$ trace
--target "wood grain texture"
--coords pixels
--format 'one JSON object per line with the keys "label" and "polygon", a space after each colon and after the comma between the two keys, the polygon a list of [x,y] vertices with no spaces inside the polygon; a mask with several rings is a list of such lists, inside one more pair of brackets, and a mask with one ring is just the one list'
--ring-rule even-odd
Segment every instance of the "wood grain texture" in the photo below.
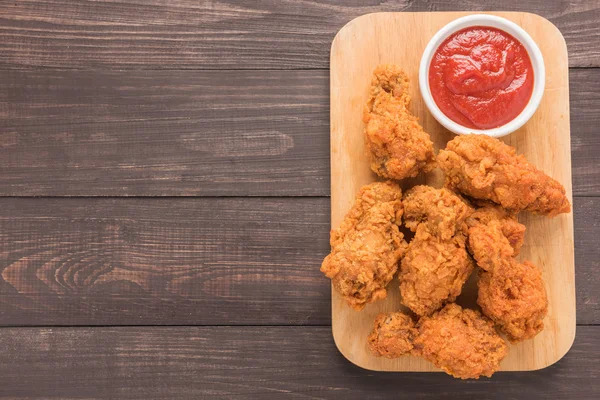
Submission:
{"label": "wood grain texture", "polygon": [[[230,198],[172,199],[132,198],[111,199],[95,198],[45,199],[0,198],[0,325],[135,325],[142,324],[235,325],[260,324],[301,325],[327,325],[331,323],[330,294],[329,281],[318,271],[322,260],[329,251],[328,240],[330,207],[328,198]],[[596,244],[600,231],[600,198],[576,198],[574,206],[576,247],[577,319],[578,324],[600,324],[600,300],[598,270],[600,266],[600,248]]]}
{"label": "wood grain texture", "polygon": [[[345,26],[337,35],[331,50],[331,177],[332,230],[338,228],[362,186],[377,179],[370,167],[370,160],[365,151],[364,124],[360,117],[369,95],[370,78],[377,65],[390,63],[402,66],[411,80],[412,111],[419,117],[425,131],[429,133],[436,149],[444,147],[452,135],[438,123],[428,111],[419,95],[418,82],[418,66],[425,47],[437,30],[465,13],[380,13],[364,16]],[[559,360],[570,348],[575,337],[576,310],[573,217],[571,213],[549,218],[522,213],[522,222],[527,228],[526,241],[519,259],[529,260],[539,267],[544,278],[548,295],[548,314],[544,321],[545,329],[533,339],[511,346],[512,350],[500,365],[502,371],[525,371],[543,368]],[[546,64],[546,85],[543,98],[536,112],[525,126],[502,140],[513,146],[531,162],[564,185],[568,198],[572,196],[567,49],[557,28],[541,17],[523,13],[497,13],[523,27],[539,45]],[[400,295],[397,282],[391,282],[386,299],[366,306],[360,313],[353,310],[336,290],[332,294],[332,314],[333,336],[340,351],[352,362],[364,368],[380,371],[429,371],[433,367],[424,360],[414,356],[395,359],[378,358],[369,351],[366,342],[377,313],[398,311]],[[416,181],[438,187],[443,185],[443,173],[439,169]],[[476,298],[476,287],[467,285],[463,290],[464,296]],[[399,41],[406,45],[397,47]]]}
{"label": "wood grain texture", "polygon": [[73,325],[189,324],[193,325],[286,324],[330,324],[329,286],[318,270],[322,258],[328,251],[329,212],[328,199],[207,198],[203,199],[119,199],[1,198],[0,203],[0,325]]}
{"label": "wood grain texture", "polygon": [[331,41],[339,29],[351,20],[363,14],[388,11],[525,11],[537,13],[549,19],[561,29],[569,45],[571,66],[600,66],[600,28],[597,22],[600,17],[600,4],[595,0],[580,0],[532,1],[508,0],[501,2],[463,0],[456,1],[444,0],[341,1],[247,0],[197,1],[193,0],[151,1],[129,0],[76,1],[66,0],[23,0],[0,2],[0,68],[44,67],[86,69],[262,69],[327,68]]}
{"label": "wood grain texture", "polygon": [[200,195],[313,195],[328,193],[328,78],[325,73],[305,71],[129,71],[123,72],[95,71],[5,71],[0,76],[0,195],[63,195],[74,196],[123,195],[183,196]]}
{"label": "wood grain texture", "polygon": [[511,399],[586,400],[598,398],[600,387],[597,377],[600,372],[598,338],[600,327],[580,327],[573,349],[560,362],[546,369],[528,373],[497,373],[490,379],[459,381],[444,374],[409,373],[375,373],[363,370],[351,364],[338,353],[332,341],[330,327],[169,327],[126,327],[122,328],[36,328],[2,329],[0,339],[0,399],[46,398],[77,399],[104,398],[149,399],[249,398],[272,399],[288,398],[309,399],[365,399],[416,398],[426,400],[441,399]]}
{"label": "wood grain texture", "polygon": [[587,196],[600,196],[600,165],[597,158],[600,153],[600,137],[598,133],[600,125],[600,69],[577,69],[570,71],[571,132],[572,167],[574,195]]}
{"label": "wood grain texture", "polygon": [[[329,163],[329,71],[3,71],[0,78],[0,196],[121,196],[192,196],[303,195],[328,196],[330,192]],[[600,168],[595,160],[600,152],[600,136],[596,134],[600,121],[600,69],[572,69],[570,73],[573,177],[575,195],[600,195]]]}
{"label": "wood grain texture", "polygon": [[576,198],[574,206],[575,242],[576,266],[577,322],[584,324],[600,324],[600,292],[598,288],[600,284],[600,246],[597,245],[600,236],[600,198]]}

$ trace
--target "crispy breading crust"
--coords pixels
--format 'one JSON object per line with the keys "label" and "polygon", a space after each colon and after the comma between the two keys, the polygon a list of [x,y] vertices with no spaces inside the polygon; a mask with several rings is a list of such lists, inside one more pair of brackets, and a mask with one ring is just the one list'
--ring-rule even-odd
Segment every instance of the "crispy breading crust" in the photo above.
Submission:
{"label": "crispy breading crust", "polygon": [[527,162],[523,155],[516,155],[515,149],[494,138],[484,135],[469,134],[457,136],[447,144],[446,149],[439,152],[438,159],[438,164],[445,174],[447,187],[474,198],[489,200],[501,205],[511,212],[517,212],[525,210],[538,214],[553,216],[571,211],[571,206],[565,194],[565,189],[561,184]]}
{"label": "crispy breading crust", "polygon": [[447,189],[437,189],[427,186],[416,186],[409,190],[403,199],[405,211],[404,220],[407,227],[416,232],[401,263],[399,278],[402,303],[419,315],[428,315],[441,308],[445,303],[454,301],[461,292],[464,284],[475,266],[465,248],[466,234],[467,227],[465,221],[472,211],[471,207],[462,199]]}
{"label": "crispy breading crust", "polygon": [[402,217],[401,191],[399,186],[392,182],[378,182],[362,187],[353,206],[346,216],[338,229],[331,232],[330,243],[333,251],[322,262],[321,271],[331,279],[334,287],[354,309],[361,310],[366,304],[385,298],[387,294],[386,287],[397,271],[398,262],[405,251],[407,245],[398,227]]}
{"label": "crispy breading crust", "polygon": [[369,347],[374,354],[387,358],[396,358],[406,354],[410,353],[413,348],[413,341],[417,333],[413,319],[409,316],[400,312],[386,314],[379,314],[374,321],[374,327],[372,332],[367,339]]}
{"label": "crispy breading crust", "polygon": [[479,291],[478,296],[478,303],[485,315],[489,317],[498,324],[500,328],[507,336],[512,343],[532,338],[544,329],[543,320],[548,310],[548,302],[544,283],[540,271],[535,265],[528,261],[521,263],[511,260],[506,267],[497,272],[481,272],[478,284]]}
{"label": "crispy breading crust", "polygon": [[380,65],[375,69],[372,80],[370,98],[366,106],[363,118],[365,125],[365,143],[371,157],[371,169],[382,177],[399,180],[417,175],[419,171],[429,172],[435,168],[435,157],[433,149],[433,144],[429,136],[418,123],[418,119],[409,110],[411,100],[408,90],[408,78],[402,69],[394,65]]}
{"label": "crispy breading crust", "polygon": [[454,377],[464,379],[478,379],[481,375],[489,377],[499,369],[499,364],[507,353],[508,348],[505,342],[497,333],[492,322],[476,311],[464,309],[455,304],[448,304],[445,308],[429,317],[422,317],[417,325],[418,335],[414,342],[413,353],[421,356]]}
{"label": "crispy breading crust", "polygon": [[478,302],[484,314],[493,320],[507,336],[511,342],[516,342],[531,338],[538,334],[544,327],[543,320],[548,310],[548,301],[544,283],[540,270],[530,262],[519,263],[513,256],[514,251],[509,241],[502,232],[502,224],[496,220],[492,220],[486,225],[480,224],[469,229],[469,248],[481,269],[478,285]]}
{"label": "crispy breading crust", "polygon": [[467,226],[471,228],[479,224],[487,225],[493,220],[497,220],[501,225],[502,234],[506,237],[514,251],[514,256],[518,255],[524,242],[524,237],[526,229],[524,225],[519,223],[515,215],[507,211],[501,207],[492,203],[485,204],[479,204],[483,206],[474,211],[466,220]]}
{"label": "crispy breading crust", "polygon": [[455,304],[449,304],[431,316],[423,317],[415,324],[409,316],[400,312],[378,315],[375,320],[373,330],[367,340],[369,348],[375,355],[390,358],[395,358],[410,354],[423,357],[452,376],[464,379],[476,379],[483,375],[488,377],[498,370],[500,363],[507,353],[508,348],[505,342],[495,330],[493,322],[476,311],[464,309]]}
{"label": "crispy breading crust", "polygon": [[514,255],[515,251],[511,244],[502,231],[502,224],[497,220],[491,220],[486,224],[477,224],[469,229],[468,249],[476,261],[479,267],[486,271],[492,272],[504,266],[507,259],[511,259]]}
{"label": "crispy breading crust", "polygon": [[426,224],[430,232],[434,235],[438,236],[442,239],[449,239],[461,232],[466,232],[465,222],[468,216],[472,214],[473,210],[467,202],[451,191],[445,188],[440,189],[436,189],[430,186],[420,185],[412,188],[406,192],[403,198],[404,212],[404,225],[415,233],[419,224]]}
{"label": "crispy breading crust", "polygon": [[445,303],[454,301],[460,294],[464,284],[474,269],[474,265],[465,248],[465,236],[459,233],[446,241],[430,233],[426,225],[421,225],[410,243],[406,254],[401,263],[399,278],[402,303],[418,315],[428,315],[441,308]]}

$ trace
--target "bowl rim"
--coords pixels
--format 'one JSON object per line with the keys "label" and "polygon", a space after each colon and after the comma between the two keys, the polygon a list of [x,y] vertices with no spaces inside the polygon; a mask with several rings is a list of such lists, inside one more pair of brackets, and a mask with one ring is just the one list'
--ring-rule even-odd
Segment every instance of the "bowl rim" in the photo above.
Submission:
{"label": "bowl rim", "polygon": [[[472,133],[483,134],[493,137],[500,137],[505,136],[519,129],[530,119],[537,109],[543,96],[545,85],[545,68],[543,56],[537,44],[525,30],[515,23],[505,18],[487,14],[472,14],[454,20],[444,26],[431,38],[422,55],[419,68],[419,85],[421,93],[427,107],[437,121],[449,130],[457,134],[468,134]],[[500,127],[484,130],[469,128],[461,125],[452,120],[441,111],[434,100],[429,87],[429,69],[433,55],[444,40],[457,31],[474,26],[489,26],[505,31],[523,44],[530,58],[534,72],[534,85],[531,97],[525,107],[517,117]]]}

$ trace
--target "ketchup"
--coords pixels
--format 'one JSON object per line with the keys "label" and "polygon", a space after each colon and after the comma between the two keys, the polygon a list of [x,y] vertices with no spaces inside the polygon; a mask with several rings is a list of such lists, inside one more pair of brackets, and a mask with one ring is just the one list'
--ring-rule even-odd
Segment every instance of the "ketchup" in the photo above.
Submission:
{"label": "ketchup", "polygon": [[430,89],[434,100],[442,112],[452,120],[463,126],[476,129],[489,129],[501,126],[516,118],[524,109],[531,97],[534,83],[534,72],[528,53],[522,44],[506,32],[492,27],[469,27],[455,33],[446,39],[435,52],[430,65],[429,74]]}

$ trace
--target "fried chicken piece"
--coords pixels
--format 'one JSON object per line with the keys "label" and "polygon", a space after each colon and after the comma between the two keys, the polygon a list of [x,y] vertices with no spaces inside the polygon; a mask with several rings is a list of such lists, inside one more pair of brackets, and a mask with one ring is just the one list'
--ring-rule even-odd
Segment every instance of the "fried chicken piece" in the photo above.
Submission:
{"label": "fried chicken piece", "polygon": [[548,302],[543,280],[539,269],[529,261],[519,263],[513,259],[507,262],[505,267],[495,272],[481,272],[478,284],[478,303],[484,314],[493,320],[507,336],[512,343],[532,338],[544,329],[543,320],[548,310]]}
{"label": "fried chicken piece", "polygon": [[501,221],[495,220],[491,220],[486,224],[477,224],[469,229],[468,248],[480,268],[485,271],[494,272],[497,268],[501,268],[505,265],[505,261],[515,256],[515,250],[508,238],[503,234]]}
{"label": "fried chicken piece", "polygon": [[492,322],[477,311],[463,309],[452,302],[431,316],[422,317],[415,326],[413,319],[402,312],[378,315],[374,323],[374,328],[367,340],[370,349],[375,355],[390,358],[397,358],[407,354],[421,356],[454,377],[464,379],[477,379],[482,375],[490,377],[499,368],[499,364],[506,355],[508,350],[507,344],[497,333]]}
{"label": "fried chicken piece", "polygon": [[439,152],[438,163],[446,176],[446,186],[473,198],[490,200],[513,212],[524,210],[543,215],[552,216],[570,212],[571,206],[565,194],[565,189],[561,184],[527,162],[523,155],[517,155],[514,148],[486,135],[469,134],[457,136],[447,144],[446,149]]}
{"label": "fried chicken piece", "polygon": [[483,204],[481,208],[476,209],[467,219],[466,222],[468,227],[472,228],[480,224],[488,225],[493,220],[498,221],[503,235],[509,242],[514,251],[514,256],[518,255],[523,244],[524,240],[524,236],[526,229],[524,225],[519,223],[515,215],[496,205],[490,203],[488,204]]}
{"label": "fried chicken piece", "polygon": [[464,221],[474,211],[464,200],[451,191],[445,188],[440,189],[436,189],[430,186],[420,185],[412,188],[406,192],[403,198],[404,214],[404,222],[406,227],[415,233],[419,224],[426,224],[431,233],[445,240],[451,238],[461,231],[465,231]]}
{"label": "fried chicken piece", "polygon": [[479,224],[469,230],[469,248],[481,269],[478,285],[478,302],[484,314],[493,320],[507,336],[511,342],[521,341],[533,337],[543,329],[543,320],[548,310],[548,301],[544,283],[540,270],[528,260],[521,264],[513,258],[514,250],[509,241],[502,232],[501,222],[492,219],[487,225]]}
{"label": "fried chicken piece", "polygon": [[411,100],[408,90],[408,76],[396,65],[380,65],[375,69],[371,83],[370,98],[366,106],[363,118],[365,125],[365,142],[371,156],[371,169],[382,177],[399,180],[417,175],[419,171],[429,172],[435,168],[435,157],[433,149],[433,144],[429,136],[418,123],[418,119],[409,110]]}
{"label": "fried chicken piece", "polygon": [[332,230],[330,240],[332,251],[323,261],[321,271],[331,279],[334,287],[354,309],[361,310],[367,304],[387,297],[386,287],[396,273],[399,259],[405,252],[407,245],[403,235],[399,230],[402,214],[401,191],[399,186],[392,182],[376,182],[362,187],[353,206],[346,216],[337,230]]}
{"label": "fried chicken piece", "polygon": [[402,303],[419,315],[428,315],[442,307],[445,303],[454,301],[461,292],[463,286],[475,266],[465,249],[466,241],[466,219],[473,210],[462,199],[447,189],[437,189],[426,186],[416,186],[407,192],[402,200],[405,210],[405,225],[416,233],[408,248],[407,252],[401,263],[399,278]]}
{"label": "fried chicken piece", "polygon": [[367,339],[369,347],[374,354],[387,358],[397,358],[403,355],[410,353],[413,348],[413,341],[417,333],[413,319],[409,316],[401,312],[386,314],[379,314],[374,321],[374,327],[372,332]]}
{"label": "fried chicken piece", "polygon": [[508,348],[506,343],[497,333],[492,322],[476,311],[464,309],[455,304],[448,304],[441,310],[429,317],[422,317],[417,324],[418,335],[413,343],[414,347],[413,354],[421,356],[454,377],[464,379],[478,379],[481,375],[489,377],[499,369],[499,364],[507,354]]}
{"label": "fried chicken piece", "polygon": [[465,235],[460,233],[448,239],[443,239],[436,235],[432,235],[426,224],[421,224],[418,228],[415,236],[410,243],[406,254],[401,263],[399,278],[402,303],[419,316],[428,315],[441,308],[445,303],[454,301],[460,294],[464,284],[474,269],[474,265],[465,248]]}

